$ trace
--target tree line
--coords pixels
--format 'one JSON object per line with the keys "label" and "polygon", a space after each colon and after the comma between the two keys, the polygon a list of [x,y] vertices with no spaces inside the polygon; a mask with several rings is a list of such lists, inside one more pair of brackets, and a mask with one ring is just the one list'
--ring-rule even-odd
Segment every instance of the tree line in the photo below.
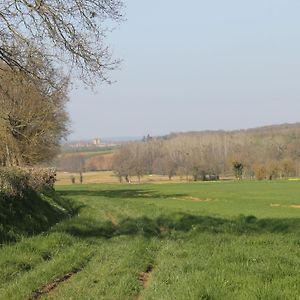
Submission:
{"label": "tree line", "polygon": [[115,153],[113,163],[113,170],[120,180],[124,179],[129,183],[130,177],[135,176],[139,179],[145,174],[156,174],[167,175],[171,180],[174,175],[184,176],[187,180],[208,180],[217,179],[221,176],[234,176],[239,179],[243,178],[272,179],[292,177],[300,175],[300,123],[257,128],[253,129],[227,132],[223,131],[216,131],[181,133],[158,138],[147,137],[140,142],[134,142],[124,145]]}
{"label": "tree line", "polygon": [[74,173],[78,172],[101,171],[108,171],[112,170],[113,153],[104,154],[100,154],[89,156],[88,153],[86,155],[79,153],[63,153],[56,158],[52,163],[52,166],[61,171],[73,172]]}

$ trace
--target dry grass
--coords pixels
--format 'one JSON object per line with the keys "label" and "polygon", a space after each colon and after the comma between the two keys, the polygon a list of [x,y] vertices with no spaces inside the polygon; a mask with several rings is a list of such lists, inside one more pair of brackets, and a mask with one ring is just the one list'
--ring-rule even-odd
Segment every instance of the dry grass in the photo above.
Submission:
{"label": "dry grass", "polygon": [[[83,173],[83,184],[106,183],[119,183],[118,177],[114,175],[113,171],[99,171],[95,172],[89,172]],[[141,178],[140,183],[177,183],[186,181],[185,177],[176,176],[169,180],[168,176],[158,175],[146,175]],[[57,172],[57,185],[67,185],[71,184],[71,176],[75,176],[75,183],[77,184],[80,182],[79,177],[79,173],[61,172]],[[138,178],[136,177],[131,177],[131,183],[139,183]],[[191,180],[191,178],[188,179]]]}

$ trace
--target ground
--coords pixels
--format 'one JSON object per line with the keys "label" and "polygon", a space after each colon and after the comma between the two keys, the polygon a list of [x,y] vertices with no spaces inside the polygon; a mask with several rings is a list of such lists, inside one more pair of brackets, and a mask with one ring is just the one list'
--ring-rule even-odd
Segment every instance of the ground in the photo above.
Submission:
{"label": "ground", "polygon": [[56,187],[60,196],[74,202],[78,209],[76,215],[60,222],[44,233],[24,238],[13,244],[3,246],[0,250],[0,299],[190,299],[299,299],[300,291],[299,279],[300,275],[300,181],[250,182],[231,182],[186,183],[174,184],[105,184],[62,186]]}
{"label": "ground", "polygon": [[[95,171],[91,172],[83,172],[83,181],[85,184],[108,183],[119,183],[119,178],[111,171]],[[171,180],[167,177],[169,176],[152,174],[150,175],[146,175],[140,178],[140,182],[136,176],[130,178],[132,183],[178,183],[187,181],[185,176],[174,176]],[[75,173],[67,172],[57,172],[57,185],[66,185],[71,184],[71,177],[74,176],[76,183],[80,182],[79,176],[80,176],[79,172]],[[191,175],[188,179],[192,181]],[[122,177],[122,179],[125,184],[125,179]]]}

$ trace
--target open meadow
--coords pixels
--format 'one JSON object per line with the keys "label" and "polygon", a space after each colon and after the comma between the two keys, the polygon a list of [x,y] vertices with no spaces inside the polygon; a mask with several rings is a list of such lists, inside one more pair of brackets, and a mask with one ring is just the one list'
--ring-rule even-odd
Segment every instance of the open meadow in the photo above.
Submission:
{"label": "open meadow", "polygon": [[100,184],[56,186],[61,200],[72,204],[72,213],[58,221],[48,229],[38,234],[24,232],[13,244],[4,243],[0,249],[0,299],[154,299],[293,299],[300,299],[300,181],[230,181],[226,182],[213,182],[158,184]]}

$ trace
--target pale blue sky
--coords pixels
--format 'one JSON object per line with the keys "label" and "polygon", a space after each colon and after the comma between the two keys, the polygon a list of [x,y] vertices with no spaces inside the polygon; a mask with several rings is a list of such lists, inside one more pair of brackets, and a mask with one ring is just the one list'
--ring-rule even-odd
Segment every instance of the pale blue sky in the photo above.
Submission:
{"label": "pale blue sky", "polygon": [[253,127],[270,124],[300,121],[300,0],[254,0],[250,1],[238,0],[212,0],[208,1],[196,0],[183,1],[175,0],[155,0],[151,1],[135,0],[124,0],[127,6],[125,10],[127,21],[123,23],[110,35],[108,40],[116,56],[124,60],[119,71],[111,72],[111,78],[117,80],[116,84],[96,86],[97,94],[83,88],[73,89],[68,107],[72,121],[73,132],[69,139],[86,139],[94,137],[129,136],[158,135],[181,131],[198,131],[208,129],[232,129]]}

